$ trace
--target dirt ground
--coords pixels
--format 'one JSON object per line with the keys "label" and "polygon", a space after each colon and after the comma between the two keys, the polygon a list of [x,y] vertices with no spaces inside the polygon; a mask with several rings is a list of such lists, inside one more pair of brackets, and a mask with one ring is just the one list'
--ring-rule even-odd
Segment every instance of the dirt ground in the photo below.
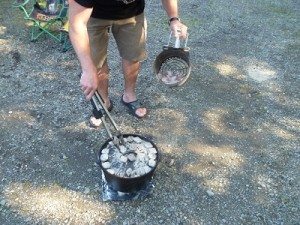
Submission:
{"label": "dirt ground", "polygon": [[141,224],[153,225],[160,224],[174,225],[197,224],[300,224],[300,201],[299,197],[300,183],[300,160],[299,137],[300,132],[299,69],[300,32],[299,27],[299,2],[295,0],[272,0],[256,1],[234,0],[180,0],[181,18],[189,27],[189,43],[193,73],[182,87],[170,88],[160,83],[153,74],[152,65],[156,55],[160,52],[168,37],[167,19],[159,1],[148,1],[146,11],[148,22],[148,59],[143,63],[138,82],[138,98],[149,108],[149,116],[141,121],[129,115],[120,100],[124,88],[118,54],[112,41],[110,47],[109,62],[111,69],[110,96],[115,105],[111,115],[124,133],[136,133],[151,138],[157,145],[162,157],[153,179],[155,186],[151,195],[142,201],[106,202],[102,200],[101,173],[94,154],[108,138],[103,126],[98,129],[90,128],[88,122],[92,105],[84,100],[77,75],[81,71],[74,50],[62,53],[58,44],[45,37],[33,43],[29,39],[29,24],[23,20],[21,12],[11,7],[11,1],[2,0],[0,10],[0,161],[0,224],[108,224],[112,225]]}

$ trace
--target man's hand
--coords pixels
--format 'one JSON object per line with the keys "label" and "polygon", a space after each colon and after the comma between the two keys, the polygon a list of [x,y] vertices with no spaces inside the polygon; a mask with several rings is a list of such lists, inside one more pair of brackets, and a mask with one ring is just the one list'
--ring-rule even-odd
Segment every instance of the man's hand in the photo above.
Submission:
{"label": "man's hand", "polygon": [[164,8],[167,14],[168,15],[170,28],[173,34],[176,38],[186,39],[188,34],[187,33],[187,28],[184,24],[180,22],[178,10],[178,0],[161,0]]}
{"label": "man's hand", "polygon": [[81,88],[84,93],[85,96],[87,100],[90,100],[92,97],[94,93],[97,89],[98,85],[98,76],[96,72],[95,73],[91,73],[83,72],[82,73],[80,81]]}
{"label": "man's hand", "polygon": [[178,20],[174,20],[170,22],[170,28],[173,34],[176,38],[185,39],[187,38],[187,28],[188,30],[187,26],[186,26]]}

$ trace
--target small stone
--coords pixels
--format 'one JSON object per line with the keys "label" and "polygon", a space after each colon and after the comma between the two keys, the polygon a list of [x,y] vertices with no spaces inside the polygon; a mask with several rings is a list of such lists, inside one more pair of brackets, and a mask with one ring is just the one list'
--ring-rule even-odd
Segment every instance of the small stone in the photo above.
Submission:
{"label": "small stone", "polygon": [[101,191],[100,187],[96,187],[95,189],[94,187],[94,191],[98,192]]}
{"label": "small stone", "polygon": [[64,154],[62,154],[61,157],[63,159],[67,159],[67,156]]}
{"label": "small stone", "polygon": [[85,194],[89,194],[90,193],[90,189],[89,188],[85,188],[84,193]]}
{"label": "small stone", "polygon": [[210,191],[212,190],[207,190],[206,193],[209,194],[207,195],[211,197],[214,196],[214,192]]}
{"label": "small stone", "polygon": [[25,219],[25,222],[30,222],[32,219],[29,217]]}
{"label": "small stone", "polygon": [[169,163],[168,161],[168,166],[173,166],[175,164],[175,160],[174,159],[170,159]]}
{"label": "small stone", "polygon": [[1,200],[0,205],[4,206],[5,204],[6,206],[6,201],[5,200]]}

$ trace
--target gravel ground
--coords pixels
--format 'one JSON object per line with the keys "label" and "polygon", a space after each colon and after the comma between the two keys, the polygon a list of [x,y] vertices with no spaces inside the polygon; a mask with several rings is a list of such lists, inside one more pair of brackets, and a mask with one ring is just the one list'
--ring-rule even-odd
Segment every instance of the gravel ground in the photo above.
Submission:
{"label": "gravel ground", "polygon": [[300,48],[299,11],[299,2],[295,0],[270,0],[258,1],[232,0],[222,1],[180,0],[182,20],[189,26],[190,37],[188,45],[191,49],[192,73],[186,84],[177,88],[169,88],[158,82],[152,73],[152,63],[167,40],[168,32],[165,15],[159,2],[149,1],[147,6],[149,58],[143,63],[138,83],[138,96],[149,109],[149,117],[141,121],[130,116],[120,102],[123,87],[119,61],[113,40],[110,47],[111,86],[110,93],[115,106],[112,115],[124,133],[136,133],[152,138],[158,147],[162,157],[154,178],[155,187],[150,197],[142,201],[102,202],[101,175],[94,152],[108,139],[104,128],[96,129],[89,127],[87,122],[92,107],[84,99],[80,89],[77,74],[81,71],[73,50],[62,53],[56,43],[46,38],[33,43],[29,41],[29,29],[20,12],[10,7],[11,1],[2,0],[0,11],[0,119],[0,224],[147,224],[295,224],[300,224],[299,184],[300,178],[299,161],[300,157],[299,144],[300,123],[299,108],[299,52]]}

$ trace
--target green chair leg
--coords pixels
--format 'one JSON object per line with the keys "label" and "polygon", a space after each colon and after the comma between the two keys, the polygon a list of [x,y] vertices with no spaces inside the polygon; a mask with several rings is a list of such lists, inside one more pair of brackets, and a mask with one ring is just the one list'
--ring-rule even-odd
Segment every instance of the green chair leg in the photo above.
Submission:
{"label": "green chair leg", "polygon": [[[30,41],[34,42],[42,36],[48,37],[52,39],[56,42],[59,42],[59,44],[63,44],[63,49],[69,49],[67,42],[67,38],[61,33],[61,28],[67,20],[68,3],[67,0],[51,0],[51,2],[47,0],[40,1],[36,0],[13,0],[12,6],[21,10],[24,14],[24,19],[31,22],[32,26],[30,30]],[[55,1],[54,5],[51,4]],[[51,6],[51,12],[50,9],[50,4]]]}

